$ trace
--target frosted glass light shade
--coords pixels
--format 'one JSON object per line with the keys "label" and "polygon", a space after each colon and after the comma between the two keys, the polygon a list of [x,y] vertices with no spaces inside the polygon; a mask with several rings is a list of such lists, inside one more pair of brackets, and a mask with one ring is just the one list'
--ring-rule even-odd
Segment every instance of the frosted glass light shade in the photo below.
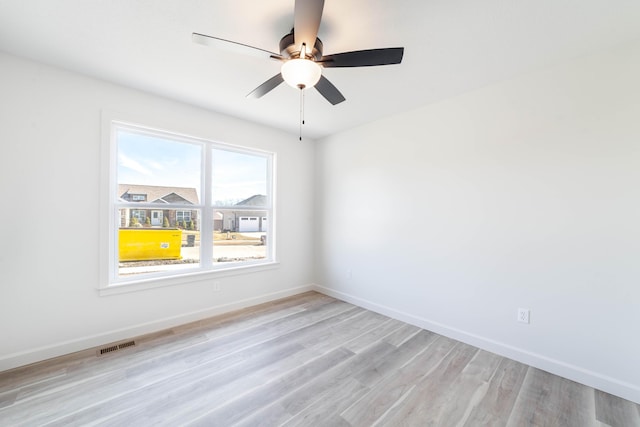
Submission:
{"label": "frosted glass light shade", "polygon": [[285,62],[282,66],[281,73],[283,78],[286,83],[295,88],[306,88],[313,87],[319,80],[321,76],[321,70],[319,65],[313,61],[306,59],[294,59]]}

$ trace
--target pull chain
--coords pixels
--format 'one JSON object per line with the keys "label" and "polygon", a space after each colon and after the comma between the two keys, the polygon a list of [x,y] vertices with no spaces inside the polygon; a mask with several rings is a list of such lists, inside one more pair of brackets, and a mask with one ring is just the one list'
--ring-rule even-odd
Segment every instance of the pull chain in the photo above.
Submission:
{"label": "pull chain", "polygon": [[[304,94],[305,84],[299,84],[300,92],[300,119],[299,140],[302,141],[302,127],[304,124]],[[306,43],[302,43],[301,49],[300,58],[306,59]]]}
{"label": "pull chain", "polygon": [[304,86],[300,86],[300,112],[299,133],[299,141],[302,141],[302,126],[305,122],[304,117]]}

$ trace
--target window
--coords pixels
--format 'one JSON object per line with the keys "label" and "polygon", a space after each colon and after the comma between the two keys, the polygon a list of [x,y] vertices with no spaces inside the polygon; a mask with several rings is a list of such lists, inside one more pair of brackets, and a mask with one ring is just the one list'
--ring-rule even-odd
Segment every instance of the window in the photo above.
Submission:
{"label": "window", "polygon": [[146,219],[146,212],[143,210],[138,210],[132,209],[131,212],[130,218],[133,219],[137,220],[137,222],[142,223],[144,223]]}
{"label": "window", "polygon": [[187,222],[191,221],[191,211],[176,211],[176,220],[181,223],[183,221]]}
{"label": "window", "polygon": [[273,244],[266,218],[273,218],[272,193],[273,154],[113,121],[109,124],[109,207],[108,281],[105,286],[131,284],[156,279],[158,283],[188,274],[213,272],[273,263]]}

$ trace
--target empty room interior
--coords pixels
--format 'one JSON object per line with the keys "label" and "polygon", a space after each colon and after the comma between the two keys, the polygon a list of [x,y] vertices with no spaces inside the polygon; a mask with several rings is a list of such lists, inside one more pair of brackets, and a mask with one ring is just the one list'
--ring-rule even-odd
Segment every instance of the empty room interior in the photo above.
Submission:
{"label": "empty room interior", "polygon": [[456,1],[274,0],[270,2],[197,0],[46,1],[0,0],[0,237],[0,426],[80,425],[547,426],[640,426],[640,2],[622,0]]}

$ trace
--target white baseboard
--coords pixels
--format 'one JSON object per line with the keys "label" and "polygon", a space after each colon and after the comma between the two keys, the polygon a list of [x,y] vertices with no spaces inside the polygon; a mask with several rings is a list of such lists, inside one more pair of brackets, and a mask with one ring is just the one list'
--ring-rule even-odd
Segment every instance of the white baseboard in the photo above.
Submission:
{"label": "white baseboard", "polygon": [[631,401],[640,404],[640,387],[636,385],[551,358],[484,337],[474,334],[417,316],[349,294],[315,284],[313,290],[358,306],[419,327],[517,361],[568,379]]}
{"label": "white baseboard", "polygon": [[106,344],[129,339],[211,317],[229,312],[264,303],[313,290],[313,285],[304,285],[298,287],[220,305],[197,311],[187,313],[112,331],[67,341],[53,345],[41,347],[22,352],[10,354],[0,358],[0,372],[52,358],[101,346]]}

